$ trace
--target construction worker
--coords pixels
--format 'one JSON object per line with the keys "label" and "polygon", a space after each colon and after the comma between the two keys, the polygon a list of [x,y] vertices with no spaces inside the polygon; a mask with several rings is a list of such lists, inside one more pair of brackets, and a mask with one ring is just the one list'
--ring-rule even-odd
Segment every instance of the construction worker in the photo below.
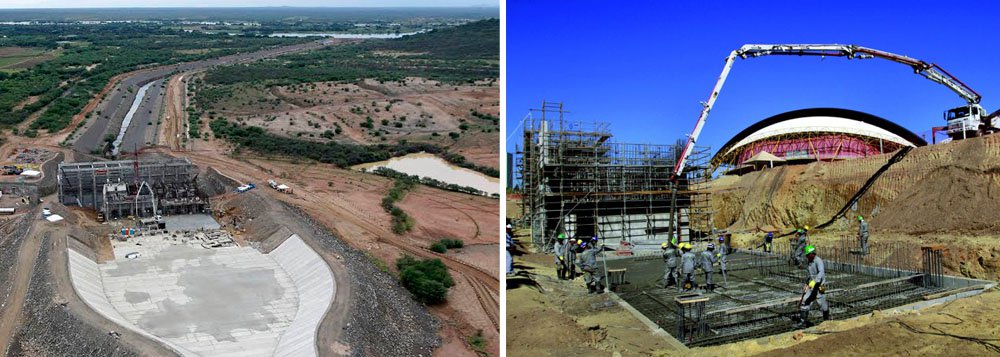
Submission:
{"label": "construction worker", "polygon": [[568,263],[566,260],[569,246],[566,241],[566,237],[564,233],[559,233],[559,234],[554,245],[554,261],[556,265],[558,279],[563,280],[567,280],[568,271],[567,267]]}
{"label": "construction worker", "polygon": [[715,246],[713,243],[709,243],[706,251],[701,252],[700,259],[700,264],[701,268],[704,272],[706,277],[705,290],[714,290],[714,285],[712,282],[713,265],[718,257],[714,250],[715,250]]}
{"label": "construction worker", "polygon": [[808,244],[808,238],[807,233],[808,225],[804,229],[802,228],[798,229],[796,237],[797,237],[795,253],[795,262],[797,267],[802,267],[805,263],[805,249]]}
{"label": "construction worker", "polygon": [[868,224],[861,215],[858,215],[859,226],[859,230],[858,237],[860,243],[861,249],[861,255],[868,255],[868,247],[869,229]]}
{"label": "construction worker", "polygon": [[662,279],[662,284],[664,288],[677,283],[677,277],[678,249],[671,243],[665,242],[661,244],[661,248],[666,265],[665,266],[664,275]]}
{"label": "construction worker", "polygon": [[717,247],[718,249],[716,254],[716,258],[719,263],[720,271],[724,276],[726,272],[726,255],[730,254],[730,250],[724,236],[720,235],[718,238],[719,243]]}
{"label": "construction worker", "polygon": [[597,262],[597,255],[599,252],[598,248],[594,247],[587,242],[582,240],[577,240],[580,242],[578,250],[580,253],[577,258],[577,263],[586,274],[585,277],[585,282],[588,288],[588,293],[603,293],[603,287],[601,287],[601,276]]}
{"label": "construction worker", "polygon": [[507,268],[506,275],[509,276],[515,275],[513,268],[513,261],[512,257],[511,252],[514,246],[512,238],[510,234],[506,234],[506,258]]}
{"label": "construction worker", "polygon": [[690,243],[680,243],[680,247],[682,252],[681,259],[681,266],[682,282],[678,286],[678,290],[690,290],[694,288],[694,282],[693,275],[695,267],[696,255],[691,251],[692,247]]}
{"label": "construction worker", "polygon": [[816,254],[816,248],[809,244],[805,249],[806,257],[808,264],[807,271],[809,276],[808,281],[803,287],[803,295],[801,300],[800,309],[799,324],[796,328],[804,328],[809,326],[808,318],[808,314],[814,301],[818,303],[822,312],[824,321],[830,319],[829,307],[825,295],[825,267],[823,261]]}
{"label": "construction worker", "polygon": [[772,244],[773,238],[773,232],[767,232],[767,234],[765,235],[763,243],[756,247],[763,248],[763,252],[770,253],[771,251]]}

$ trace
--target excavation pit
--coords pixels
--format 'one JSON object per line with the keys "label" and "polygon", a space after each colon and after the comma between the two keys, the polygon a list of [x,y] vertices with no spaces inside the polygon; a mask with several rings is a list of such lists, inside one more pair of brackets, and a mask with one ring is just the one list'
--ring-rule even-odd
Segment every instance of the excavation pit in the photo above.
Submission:
{"label": "excavation pit", "polygon": [[[695,271],[695,280],[699,287],[688,291],[679,291],[677,286],[661,287],[665,264],[660,254],[607,260],[608,269],[626,269],[625,283],[614,288],[623,302],[686,346],[711,346],[767,336],[795,330],[803,287],[808,275],[805,270],[790,264],[788,253],[767,253],[748,251],[737,251],[727,256],[727,273],[724,278],[717,267],[712,279],[717,288],[711,291],[702,288],[706,278],[700,268]],[[845,319],[892,308],[917,308],[977,293],[993,286],[993,282],[941,275],[939,253],[924,251],[925,257],[906,262],[899,251],[880,255],[873,246],[872,254],[863,257],[853,254],[848,250],[838,251],[825,258],[827,279],[826,296],[833,319]],[[814,303],[810,315],[811,323],[819,323],[822,317],[818,305]],[[918,246],[915,255],[921,257]]]}
{"label": "excavation pit", "polygon": [[329,307],[335,294],[335,284],[332,273],[322,258],[296,235],[292,235],[271,252],[265,254],[253,248],[237,246],[223,231],[151,234],[112,241],[115,259],[100,265],[71,248],[69,252],[69,271],[74,288],[86,304],[116,324],[159,342],[183,356],[213,355],[252,356],[285,355],[315,356],[317,352],[315,339],[319,322]]}

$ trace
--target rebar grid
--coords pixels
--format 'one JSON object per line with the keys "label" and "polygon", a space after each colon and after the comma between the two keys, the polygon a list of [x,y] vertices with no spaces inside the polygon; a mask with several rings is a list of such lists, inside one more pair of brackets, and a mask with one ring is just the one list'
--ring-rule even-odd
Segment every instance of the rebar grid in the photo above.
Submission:
{"label": "rebar grid", "polygon": [[[792,245],[776,245],[772,253],[742,250],[728,256],[727,282],[710,291],[698,289],[691,291],[678,291],[676,287],[663,288],[658,285],[663,274],[663,261],[654,256],[648,256],[610,261],[609,266],[627,268],[630,283],[619,287],[620,297],[688,346],[707,346],[766,336],[795,329],[803,288],[808,276],[804,269],[796,267],[790,260]],[[827,282],[824,286],[831,311],[835,319],[847,318],[923,300],[927,296],[943,292],[942,276],[937,274],[940,252],[932,247],[924,247],[923,254],[928,257],[921,259],[920,248],[891,243],[869,244],[869,255],[852,254],[851,237],[845,237],[818,250],[826,263]],[[679,304],[680,296],[693,294],[706,298],[702,306]],[[705,273],[695,270],[696,282],[703,282]],[[819,312],[813,312],[812,321],[819,321]]]}

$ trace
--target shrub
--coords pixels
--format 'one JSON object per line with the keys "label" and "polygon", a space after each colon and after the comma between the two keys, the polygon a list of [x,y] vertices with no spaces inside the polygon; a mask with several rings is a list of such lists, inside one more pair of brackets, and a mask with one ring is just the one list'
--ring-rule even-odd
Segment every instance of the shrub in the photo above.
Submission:
{"label": "shrub", "polygon": [[448,289],[454,285],[454,281],[448,272],[446,267],[440,259],[417,260],[408,255],[404,255],[403,257],[397,260],[397,267],[400,273],[400,281],[403,286],[413,294],[417,300],[427,304],[437,304],[445,301]]}
{"label": "shrub", "polygon": [[431,245],[430,250],[439,253],[445,253],[447,250],[447,246],[443,243],[440,241]]}

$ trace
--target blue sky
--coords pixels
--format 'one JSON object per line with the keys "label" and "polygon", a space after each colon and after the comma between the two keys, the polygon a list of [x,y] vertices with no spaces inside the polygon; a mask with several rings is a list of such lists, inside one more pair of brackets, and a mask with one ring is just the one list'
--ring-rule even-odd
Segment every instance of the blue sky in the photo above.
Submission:
{"label": "blue sky", "polygon": [[[565,102],[571,120],[610,122],[615,141],[668,144],[690,132],[701,110],[700,101],[706,100],[729,52],[747,43],[830,43],[855,44],[935,62],[980,93],[987,111],[1000,110],[1000,26],[989,19],[1000,13],[1000,2],[887,2],[873,6],[874,1],[739,2],[732,6],[710,1],[666,2],[638,2],[631,6],[608,6],[608,2],[572,2],[511,0],[507,4],[507,134],[517,131],[506,146],[509,153],[520,140],[518,123],[531,108],[538,108],[543,100]],[[930,127],[944,125],[943,111],[966,103],[949,89],[913,73],[909,67],[880,59],[848,60],[838,58],[772,56],[737,61],[698,142],[716,149],[745,127],[764,118],[790,110],[813,107],[837,107],[862,111],[889,119],[930,140]]]}

